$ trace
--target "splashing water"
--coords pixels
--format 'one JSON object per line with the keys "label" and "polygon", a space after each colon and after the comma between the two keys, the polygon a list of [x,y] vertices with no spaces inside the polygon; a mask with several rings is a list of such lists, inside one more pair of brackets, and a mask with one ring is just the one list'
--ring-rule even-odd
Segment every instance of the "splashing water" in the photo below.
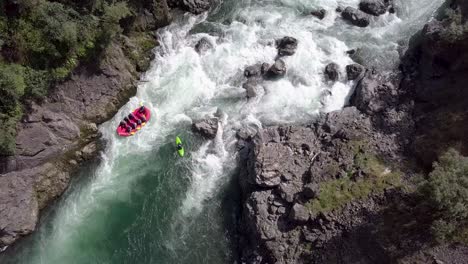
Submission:
{"label": "splashing water", "polygon": [[[186,15],[159,32],[161,46],[156,49],[156,57],[137,93],[113,118],[99,127],[108,143],[101,162],[84,170],[64,196],[43,218],[38,231],[14,250],[0,257],[2,263],[216,263],[232,262],[236,255],[231,249],[231,232],[238,204],[236,190],[231,183],[236,167],[235,132],[241,128],[259,128],[266,125],[310,122],[319,112],[327,112],[343,108],[353,84],[345,79],[345,66],[353,61],[345,54],[349,49],[360,48],[363,62],[387,71],[398,63],[399,43],[406,40],[425,24],[444,0],[397,1],[398,14],[386,14],[372,20],[370,27],[362,29],[346,24],[334,11],[337,6],[358,6],[359,0],[268,0],[248,1],[225,0],[215,11],[198,17]],[[247,101],[242,84],[244,67],[261,62],[273,63],[277,52],[273,40],[285,36],[293,36],[300,41],[295,55],[284,58],[288,69],[285,77],[276,81],[265,81],[262,85],[265,91],[258,97]],[[152,121],[133,138],[120,138],[115,135],[115,128],[125,115],[137,106],[142,101],[153,113]],[[190,124],[194,120],[213,115],[217,111],[221,113],[220,128],[215,140],[203,141],[190,132]],[[329,62],[339,64],[341,77],[335,84],[326,83],[323,71]],[[177,134],[183,138],[188,155],[183,160],[175,155],[173,140]],[[201,37],[206,37],[214,47],[201,55],[192,48]],[[304,14],[317,7],[327,9],[327,15],[323,21]]]}

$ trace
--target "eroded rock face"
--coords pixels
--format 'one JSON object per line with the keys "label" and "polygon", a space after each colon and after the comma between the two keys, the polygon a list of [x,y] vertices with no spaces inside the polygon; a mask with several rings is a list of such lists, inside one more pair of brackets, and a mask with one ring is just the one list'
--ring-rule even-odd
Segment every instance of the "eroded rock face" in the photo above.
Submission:
{"label": "eroded rock face", "polygon": [[214,139],[216,136],[218,129],[218,122],[219,122],[218,118],[209,118],[211,119],[207,119],[200,121],[197,122],[192,125],[192,130],[195,132],[208,139]]}
{"label": "eroded rock face", "polygon": [[342,13],[342,17],[347,21],[356,26],[361,27],[366,27],[370,24],[370,20],[367,14],[357,9],[351,7],[347,7]]}

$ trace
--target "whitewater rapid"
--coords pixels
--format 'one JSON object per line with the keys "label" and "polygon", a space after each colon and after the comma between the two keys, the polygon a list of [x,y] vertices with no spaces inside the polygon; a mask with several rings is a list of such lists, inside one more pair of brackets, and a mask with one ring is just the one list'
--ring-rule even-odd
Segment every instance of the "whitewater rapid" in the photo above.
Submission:
{"label": "whitewater rapid", "polygon": [[[136,95],[110,120],[99,127],[107,144],[99,165],[89,173],[87,181],[76,185],[57,206],[53,217],[49,217],[27,246],[33,248],[17,255],[19,263],[113,263],[105,261],[140,259],[140,263],[207,263],[214,260],[210,254],[222,256],[215,260],[220,262],[228,253],[215,253],[209,249],[227,237],[220,223],[202,223],[200,219],[216,219],[221,203],[216,200],[236,170],[236,131],[242,128],[257,129],[267,125],[278,124],[307,123],[320,113],[341,109],[346,103],[354,84],[346,80],[345,66],[353,62],[345,52],[351,49],[361,48],[360,53],[365,63],[387,71],[397,65],[402,44],[428,21],[443,0],[397,1],[397,12],[372,19],[370,27],[362,29],[345,23],[334,10],[339,6],[358,6],[359,0],[279,0],[249,1],[225,0],[214,12],[198,16],[186,15],[158,32],[160,46],[155,49],[155,58],[150,69],[143,77]],[[242,85],[244,67],[261,62],[273,63],[277,53],[274,40],[286,36],[296,37],[299,42],[295,55],[283,58],[287,66],[287,75],[278,81],[265,81],[262,85],[265,91],[260,96],[247,100]],[[114,129],[122,119],[142,102],[153,113],[151,122],[133,138],[118,138]],[[203,141],[189,131],[194,120],[213,116],[220,113],[220,128],[214,140]],[[326,65],[333,62],[339,65],[341,77],[337,83],[327,83],[323,72]],[[186,143],[187,158],[181,160],[172,154],[175,135],[181,135]],[[121,227],[117,224],[108,230],[109,223],[117,220],[113,217],[129,217],[119,211],[129,207],[128,211],[137,215]],[[200,55],[193,47],[203,37],[207,37],[213,47]],[[323,21],[304,13],[316,8],[325,8],[328,14]],[[120,243],[109,241],[113,239],[109,232],[114,232]],[[205,234],[213,229],[220,230],[216,235]],[[195,243],[204,245],[197,251]],[[91,253],[90,246],[100,248]]]}

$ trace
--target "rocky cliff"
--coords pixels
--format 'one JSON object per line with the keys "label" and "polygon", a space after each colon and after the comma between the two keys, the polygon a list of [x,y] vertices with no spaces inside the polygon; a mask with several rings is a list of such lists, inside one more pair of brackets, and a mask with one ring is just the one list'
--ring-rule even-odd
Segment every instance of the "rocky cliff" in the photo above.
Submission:
{"label": "rocky cliff", "polygon": [[468,105],[466,97],[467,56],[466,1],[449,1],[449,13],[431,22],[412,39],[412,45],[402,59],[401,69],[390,75],[380,73],[369,69],[359,76],[349,107],[319,117],[306,126],[270,127],[254,133],[239,133],[239,142],[241,170],[239,180],[242,191],[241,241],[242,263],[465,263],[467,256],[467,248],[461,245],[435,244],[430,232],[430,217],[420,197],[413,192],[417,174],[426,172],[439,155],[449,147],[455,147],[466,154],[466,120]]}
{"label": "rocky cliff", "polygon": [[157,45],[156,30],[169,24],[172,18],[169,6],[197,14],[210,8],[210,1],[177,1],[155,0],[149,9],[144,8],[130,21],[125,21],[125,32],[112,41],[96,61],[79,66],[72,74],[69,79],[57,85],[42,103],[28,102],[28,111],[17,125],[16,150],[14,156],[2,156],[0,162],[0,235],[0,252],[21,237],[30,233],[34,230],[38,220],[40,210],[63,193],[69,183],[72,173],[78,169],[81,162],[93,158],[100,149],[98,125],[111,118],[128,99],[136,93],[136,87],[140,74],[148,69],[150,62],[153,58],[152,48]]}

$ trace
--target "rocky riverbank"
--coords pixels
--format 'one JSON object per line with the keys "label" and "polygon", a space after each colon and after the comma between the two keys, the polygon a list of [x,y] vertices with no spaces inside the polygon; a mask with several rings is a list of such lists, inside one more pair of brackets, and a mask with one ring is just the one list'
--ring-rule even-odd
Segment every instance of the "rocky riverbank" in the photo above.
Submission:
{"label": "rocky riverbank", "polygon": [[198,14],[210,8],[211,1],[175,1],[155,0],[150,9],[144,9],[131,21],[126,21],[125,32],[113,40],[104,51],[101,57],[90,63],[80,66],[74,71],[69,79],[57,85],[42,103],[28,102],[28,111],[17,125],[16,147],[15,156],[0,157],[0,245],[0,252],[20,238],[34,231],[41,210],[64,192],[70,182],[70,178],[83,161],[89,160],[96,156],[101,147],[97,126],[112,117],[129,98],[135,95],[139,76],[148,69],[153,56],[152,50],[157,44],[157,29],[169,24],[172,19],[171,7]]}
{"label": "rocky riverbank", "polygon": [[[416,174],[426,174],[434,160],[449,147],[454,147],[466,155],[466,90],[463,86],[468,72],[466,55],[468,32],[464,27],[468,12],[465,1],[448,1],[449,15],[429,23],[414,37],[408,50],[402,58],[400,70],[385,75],[369,68],[361,74],[353,74],[356,67],[348,66],[348,78],[358,80],[349,106],[342,110],[322,115],[308,125],[303,126],[269,127],[255,133],[239,132],[239,141],[241,172],[239,178],[243,199],[241,222],[242,263],[465,263],[467,256],[467,248],[461,245],[435,244],[430,232],[431,219],[419,196],[414,193]],[[358,26],[365,26],[369,14],[378,15],[392,10],[394,5],[386,1],[362,1],[360,10],[344,9],[343,18]],[[338,79],[332,64],[324,71],[330,80]]]}

